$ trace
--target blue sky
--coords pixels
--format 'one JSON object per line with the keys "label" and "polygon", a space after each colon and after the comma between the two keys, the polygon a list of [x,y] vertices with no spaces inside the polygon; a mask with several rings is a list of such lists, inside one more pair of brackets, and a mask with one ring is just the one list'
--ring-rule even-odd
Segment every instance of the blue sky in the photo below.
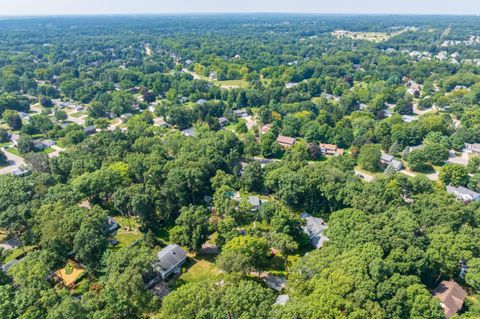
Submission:
{"label": "blue sky", "polygon": [[387,13],[401,14],[480,14],[480,0],[337,0],[0,0],[0,16],[11,15],[53,15],[76,14],[129,14],[184,13],[246,12],[281,12],[304,13],[358,13],[363,14],[374,13],[389,14]]}

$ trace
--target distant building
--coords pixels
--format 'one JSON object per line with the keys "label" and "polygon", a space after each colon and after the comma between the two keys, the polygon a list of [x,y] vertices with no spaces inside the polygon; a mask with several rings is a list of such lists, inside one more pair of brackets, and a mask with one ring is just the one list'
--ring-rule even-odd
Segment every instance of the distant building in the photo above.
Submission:
{"label": "distant building", "polygon": [[219,117],[218,120],[220,125],[223,127],[229,124],[229,120],[225,117]]}
{"label": "distant building", "polygon": [[453,194],[459,200],[463,201],[464,203],[468,203],[474,201],[480,200],[480,194],[476,192],[462,186],[457,187],[450,185],[446,186],[446,190],[449,194]]}
{"label": "distant building", "polygon": [[84,129],[84,133],[87,135],[91,135],[96,133],[96,129],[95,126],[88,126]]}
{"label": "distant building", "polygon": [[325,230],[328,228],[327,224],[322,220],[324,219],[314,217],[307,213],[303,213],[300,217],[306,221],[304,228],[303,226],[304,233],[308,235],[311,243],[314,247],[318,249],[322,247],[325,241],[328,241],[328,238],[324,234]]}
{"label": "distant building", "polygon": [[186,252],[179,246],[175,244],[170,244],[164,248],[157,254],[157,258],[153,265],[154,270],[158,272],[163,280],[171,275],[180,272],[181,267],[186,260]]}
{"label": "distant building", "polygon": [[328,155],[335,156],[342,155],[344,154],[344,150],[340,148],[339,148],[334,144],[330,144],[320,143],[319,145],[321,153],[324,155]]}
{"label": "distant building", "polygon": [[480,143],[468,144],[467,142],[465,145],[464,151],[468,153],[471,153],[480,154]]}
{"label": "distant building", "polygon": [[119,228],[120,227],[119,225],[113,217],[109,216],[107,218],[107,230],[109,233],[113,232]]}
{"label": "distant building", "polygon": [[276,300],[275,305],[279,305],[283,306],[284,305],[288,302],[289,298],[289,296],[287,295],[279,295]]}
{"label": "distant building", "polygon": [[154,126],[166,128],[168,128],[172,126],[168,123],[162,118],[156,118],[152,121],[154,121]]}
{"label": "distant building", "polygon": [[193,127],[186,129],[181,131],[182,134],[186,136],[191,137],[195,136],[196,132],[196,129]]}
{"label": "distant building", "polygon": [[382,154],[380,162],[385,168],[392,167],[395,171],[399,171],[403,169],[403,164],[401,161],[397,160],[391,155],[386,154]]}
{"label": "distant building", "polygon": [[272,128],[272,124],[265,124],[267,125],[263,125],[260,129],[260,134],[264,134],[268,133],[271,129]]}
{"label": "distant building", "polygon": [[245,109],[242,109],[238,110],[234,110],[233,112],[237,118],[241,118],[248,117],[248,113]]}
{"label": "distant building", "polygon": [[296,139],[291,137],[280,135],[279,135],[276,140],[279,145],[285,148],[289,148],[293,146],[296,142]]}
{"label": "distant building", "polygon": [[249,196],[247,200],[247,201],[252,207],[252,211],[255,211],[259,209],[261,205],[261,201],[258,196]]}
{"label": "distant building", "polygon": [[402,118],[404,122],[409,123],[413,122],[418,120],[419,119],[415,116],[407,115],[402,115]]}
{"label": "distant building", "polygon": [[21,177],[27,176],[30,172],[30,170],[26,169],[16,169],[12,171],[12,174],[16,176]]}
{"label": "distant building", "polygon": [[264,277],[263,276],[263,280],[267,286],[268,287],[274,290],[279,291],[286,289],[286,284],[287,282],[285,277],[277,276],[270,274],[269,274]]}
{"label": "distant building", "polygon": [[299,83],[293,82],[288,82],[290,83],[286,83],[285,86],[288,90],[289,89],[299,85]]}
{"label": "distant building", "polygon": [[11,134],[10,138],[12,142],[13,145],[16,146],[18,145],[18,142],[20,138],[20,135],[16,134]]}
{"label": "distant building", "polygon": [[442,281],[435,289],[432,295],[440,300],[440,304],[444,311],[446,319],[449,319],[459,312],[462,308],[466,297],[467,297],[467,293],[459,284],[454,281]]}
{"label": "distant building", "polygon": [[122,114],[120,117],[121,121],[124,123],[128,121],[133,115],[132,113],[124,113],[126,114]]}

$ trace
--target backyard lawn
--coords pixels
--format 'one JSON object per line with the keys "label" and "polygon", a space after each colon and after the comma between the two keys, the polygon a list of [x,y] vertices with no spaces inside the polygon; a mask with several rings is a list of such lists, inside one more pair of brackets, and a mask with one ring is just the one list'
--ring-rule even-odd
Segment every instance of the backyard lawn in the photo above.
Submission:
{"label": "backyard lawn", "polygon": [[48,147],[44,149],[43,148],[42,153],[47,154],[48,154],[52,153],[56,151],[55,149],[51,147]]}
{"label": "backyard lawn", "polygon": [[201,256],[190,257],[185,265],[186,270],[179,278],[175,283],[176,287],[187,283],[195,283],[207,281],[214,282],[219,272],[214,263],[213,256],[204,256],[200,255]]}
{"label": "backyard lawn", "polygon": [[20,247],[14,249],[9,252],[4,262],[7,263],[15,259],[20,256],[24,253],[24,250],[27,253],[33,250],[35,246],[24,246],[23,249]]}
{"label": "backyard lawn", "polygon": [[116,247],[129,247],[134,241],[138,240],[142,237],[142,233],[139,230],[139,226],[140,226],[138,222],[135,218],[131,218],[127,219],[126,217],[119,216],[115,216],[114,219],[116,220],[120,227],[117,231],[114,237],[119,243]]}
{"label": "backyard lawn", "polygon": [[223,88],[244,88],[248,87],[248,82],[242,79],[238,80],[232,80],[216,81],[212,81],[217,84],[218,84]]}
{"label": "backyard lawn", "polygon": [[14,148],[9,148],[5,150],[10,153],[21,157],[22,156],[20,152],[19,153],[18,149]]}

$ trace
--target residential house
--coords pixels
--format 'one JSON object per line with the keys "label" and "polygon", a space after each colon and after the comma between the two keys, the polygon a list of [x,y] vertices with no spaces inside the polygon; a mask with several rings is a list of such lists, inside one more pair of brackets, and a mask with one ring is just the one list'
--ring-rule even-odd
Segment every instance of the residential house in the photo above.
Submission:
{"label": "residential house", "polygon": [[202,99],[198,99],[196,103],[199,105],[203,105],[208,102],[206,101],[208,100]]}
{"label": "residential house", "polygon": [[96,133],[96,129],[95,126],[89,126],[85,128],[84,129],[84,133],[87,135],[91,135],[95,133]]}
{"label": "residential house", "polygon": [[21,112],[18,112],[18,115],[23,119],[28,120],[30,118],[30,114],[23,112],[19,111]]}
{"label": "residential house", "polygon": [[124,123],[128,121],[133,115],[132,113],[124,113],[126,114],[122,114],[120,117],[121,121]]}
{"label": "residential house", "polygon": [[107,231],[110,233],[114,232],[116,230],[120,227],[119,225],[113,217],[109,216],[107,218]]}
{"label": "residential house", "polygon": [[383,110],[382,113],[383,117],[388,118],[392,117],[393,116],[393,112],[391,110],[385,109],[387,110]]}
{"label": "residential house", "polygon": [[270,274],[269,274],[262,278],[266,285],[270,288],[279,292],[285,289],[286,289],[286,284],[287,282],[285,277],[277,276]]}
{"label": "residential house", "polygon": [[55,141],[51,140],[43,140],[42,143],[44,148],[46,148],[54,146],[56,144]]}
{"label": "residential house", "polygon": [[20,135],[18,134],[11,134],[10,138],[12,142],[13,145],[16,146],[18,145],[18,142],[20,138]]}
{"label": "residential house", "polygon": [[401,161],[397,160],[391,155],[386,154],[382,154],[380,162],[385,168],[391,167],[396,171],[400,171],[402,168],[403,170],[403,164]]}
{"label": "residential house", "polygon": [[152,121],[154,121],[154,124],[152,125],[159,127],[168,128],[172,126],[163,119],[164,118],[158,117],[160,118],[156,118]]}
{"label": "residential house", "polygon": [[156,261],[153,264],[153,269],[158,272],[162,279],[164,280],[174,273],[179,273],[182,265],[186,260],[186,252],[179,246],[175,244],[170,244],[158,252]]}
{"label": "residential house", "polygon": [[469,153],[471,153],[480,154],[480,143],[476,143],[470,144],[466,143],[465,145],[464,152]]}
{"label": "residential house", "polygon": [[288,90],[289,89],[299,85],[299,83],[293,82],[288,82],[290,83],[286,83],[285,86]]}
{"label": "residential house", "polygon": [[366,110],[368,109],[368,105],[364,103],[360,103],[359,106],[359,110]]}
{"label": "residential house", "polygon": [[403,158],[407,158],[410,153],[417,150],[422,150],[424,147],[424,145],[418,145],[416,146],[408,146],[403,150],[402,155]]}
{"label": "residential house", "polygon": [[256,196],[250,196],[247,198],[247,202],[252,206],[252,211],[255,211],[259,209],[261,205],[261,200]]}
{"label": "residential house", "polygon": [[344,154],[344,150],[340,148],[333,144],[330,144],[320,143],[319,146],[322,154],[324,155],[337,156],[342,155]]}
{"label": "residential house", "polygon": [[411,95],[418,96],[420,93],[421,88],[419,84],[414,82],[410,80],[408,83],[409,85],[409,89],[408,87],[407,93]]}
{"label": "residential house", "polygon": [[42,140],[38,139],[32,141],[33,147],[36,149],[34,150],[40,151],[44,149],[45,148],[42,142]]}
{"label": "residential house", "polygon": [[328,241],[328,238],[323,234],[328,227],[326,223],[320,218],[314,217],[306,213],[301,214],[301,218],[305,220],[306,222],[305,226],[303,226],[303,232],[309,236],[312,246],[318,249],[322,247],[325,241]]}
{"label": "residential house", "polygon": [[30,170],[26,169],[16,169],[12,171],[12,174],[19,177],[27,176],[30,172]]}
{"label": "residential house", "polygon": [[195,136],[196,132],[196,129],[193,127],[186,129],[181,131],[182,134],[186,136],[191,137]]}
{"label": "residential house", "polygon": [[212,71],[209,75],[209,79],[213,80],[217,80],[218,78],[217,73],[216,71]]}
{"label": "residential house", "polygon": [[409,123],[413,122],[418,120],[418,117],[409,115],[403,115],[402,118],[404,122]]}
{"label": "residential house", "polygon": [[223,127],[229,124],[229,120],[225,117],[219,117],[218,119],[219,123],[221,126],[222,127]]}
{"label": "residential house", "polygon": [[449,194],[453,194],[458,200],[462,200],[464,203],[468,203],[474,201],[480,200],[480,194],[476,192],[462,186],[457,187],[450,185],[446,186],[446,190]]}
{"label": "residential house", "polygon": [[271,129],[272,128],[272,124],[265,124],[267,125],[263,125],[260,129],[260,134],[264,134],[268,133]]}
{"label": "residential house", "polygon": [[233,112],[237,118],[243,118],[248,117],[248,113],[245,109],[242,109],[238,110],[234,110]]}
{"label": "residential house", "polygon": [[84,110],[86,108],[82,105],[74,105],[74,107],[73,107],[75,111],[79,112]]}
{"label": "residential house", "polygon": [[280,135],[279,135],[276,140],[281,146],[285,148],[289,148],[293,146],[296,142],[296,139],[291,137]]}
{"label": "residential house", "polygon": [[462,308],[466,297],[467,297],[467,293],[459,284],[454,281],[443,281],[433,290],[433,296],[440,300],[440,304],[444,311],[445,317],[447,319],[449,319],[459,312]]}
{"label": "residential house", "polygon": [[276,300],[275,305],[279,305],[283,306],[284,305],[288,302],[289,298],[289,296],[287,295],[279,295]]}

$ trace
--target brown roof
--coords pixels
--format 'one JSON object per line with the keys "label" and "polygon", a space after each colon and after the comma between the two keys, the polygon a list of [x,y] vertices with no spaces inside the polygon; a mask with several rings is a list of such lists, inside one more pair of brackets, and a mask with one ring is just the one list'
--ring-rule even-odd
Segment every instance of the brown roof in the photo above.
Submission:
{"label": "brown roof", "polygon": [[279,135],[277,138],[277,142],[281,144],[290,145],[294,145],[296,141],[296,139],[295,138]]}
{"label": "brown roof", "polygon": [[322,148],[326,148],[324,149],[335,151],[337,148],[337,146],[333,144],[328,144],[320,143],[320,147]]}
{"label": "brown roof", "polygon": [[438,298],[440,301],[446,317],[448,319],[457,313],[462,307],[467,294],[463,288],[454,281],[442,281],[435,289],[433,292],[434,297]]}
{"label": "brown roof", "polygon": [[271,129],[272,125],[273,124],[267,124],[263,126],[262,126],[260,130],[262,133],[266,133]]}

